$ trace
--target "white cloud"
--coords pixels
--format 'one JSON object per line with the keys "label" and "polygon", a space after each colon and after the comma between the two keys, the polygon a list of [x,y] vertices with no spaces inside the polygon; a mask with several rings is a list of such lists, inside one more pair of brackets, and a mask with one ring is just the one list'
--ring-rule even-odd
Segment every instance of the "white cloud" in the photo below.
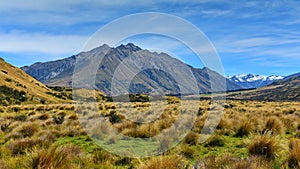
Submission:
{"label": "white cloud", "polygon": [[219,16],[220,16],[228,14],[232,11],[229,10],[202,10],[201,12],[206,15],[212,16],[216,16],[214,17]]}
{"label": "white cloud", "polygon": [[0,33],[0,51],[3,52],[19,53],[22,52],[34,52],[52,54],[66,54],[75,53],[79,52],[82,48],[88,37],[84,36],[74,35],[51,35],[43,33],[30,33],[15,31],[8,33]]}

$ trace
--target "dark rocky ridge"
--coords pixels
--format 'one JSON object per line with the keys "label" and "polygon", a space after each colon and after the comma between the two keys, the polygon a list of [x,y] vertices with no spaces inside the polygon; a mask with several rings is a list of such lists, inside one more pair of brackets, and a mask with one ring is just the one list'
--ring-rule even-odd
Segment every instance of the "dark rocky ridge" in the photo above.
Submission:
{"label": "dark rocky ridge", "polygon": [[[128,59],[135,62],[136,66],[144,70],[140,72],[132,79],[129,90],[129,93],[149,93],[155,90],[159,90],[164,93],[175,94],[179,92],[179,88],[177,82],[181,80],[180,78],[185,76],[185,72],[179,72],[184,67],[188,67],[195,78],[200,93],[206,93],[224,90],[234,90],[241,89],[240,86],[228,80],[216,72],[208,68],[198,69],[186,64],[164,53],[151,52],[140,48],[131,43],[125,45],[121,45],[115,48],[111,48],[106,45],[99,47],[87,52],[83,52],[65,59],[42,63],[36,63],[30,66],[23,67],[22,69],[38,80],[49,86],[71,86],[72,77],[74,69],[76,63],[76,59],[81,58],[89,59],[91,61],[96,58],[100,57],[100,53],[103,52],[103,48],[109,48],[101,63],[97,72],[97,75],[95,87],[100,90],[110,95],[112,78],[113,78],[115,71],[121,63]],[[222,80],[227,82],[227,87],[218,85],[218,82],[222,81]],[[178,77],[173,77],[169,72],[175,72],[180,76]],[[187,89],[191,84],[187,81],[186,81],[187,85],[182,85]],[[211,91],[211,85],[215,86],[215,91]],[[120,91],[126,86],[120,85]],[[143,69],[143,68],[151,67],[151,69]],[[191,79],[194,77],[186,77]]]}

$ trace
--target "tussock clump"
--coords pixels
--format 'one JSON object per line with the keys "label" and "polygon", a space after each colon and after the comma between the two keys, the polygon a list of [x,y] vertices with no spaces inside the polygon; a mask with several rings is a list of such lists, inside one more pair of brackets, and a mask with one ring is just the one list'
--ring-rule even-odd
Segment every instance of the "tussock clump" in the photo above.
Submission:
{"label": "tussock clump", "polygon": [[249,154],[255,156],[261,156],[266,158],[267,159],[273,159],[279,156],[279,152],[282,150],[282,146],[277,137],[272,136],[270,133],[265,133],[265,134],[254,137],[250,143],[248,147]]}
{"label": "tussock clump", "polygon": [[191,145],[197,145],[199,140],[199,134],[196,133],[192,131],[190,132],[186,135],[186,136],[184,140],[184,143]]}
{"label": "tussock clump", "polygon": [[147,161],[138,167],[138,168],[143,169],[175,169],[186,168],[187,166],[187,165],[180,157],[174,156],[162,156],[160,157],[154,158],[148,161]]}
{"label": "tussock clump", "polygon": [[248,121],[244,122],[242,122],[238,128],[235,134],[233,135],[236,137],[241,137],[248,136],[253,130],[252,124]]}
{"label": "tussock clump", "polygon": [[219,123],[216,129],[221,130],[230,129],[232,126],[233,125],[230,120],[225,117],[222,117],[222,118]]}
{"label": "tussock clump", "polygon": [[2,132],[10,132],[11,130],[10,125],[12,124],[9,122],[4,122],[6,121],[0,123],[0,128]]}
{"label": "tussock clump", "polygon": [[[39,149],[35,148],[27,153],[27,158],[23,163],[24,167],[29,168],[44,168],[55,169],[74,168],[74,165],[71,160],[76,158],[78,155],[77,149],[71,148],[67,146],[65,147],[56,148],[58,147],[52,147],[49,149]],[[77,151],[72,151],[75,150]]]}
{"label": "tussock clump", "polygon": [[62,124],[64,122],[66,114],[62,112],[62,113],[57,114],[59,115],[53,115],[53,121],[57,124]]}
{"label": "tussock clump", "polygon": [[73,120],[77,120],[78,118],[79,117],[75,114],[70,114],[72,115],[68,116],[68,119]]}
{"label": "tussock clump", "polygon": [[44,144],[40,141],[42,140],[36,139],[21,139],[23,140],[19,140],[13,141],[7,146],[10,150],[13,155],[15,155],[24,154],[27,149],[30,149],[38,145]]}
{"label": "tussock clump", "polygon": [[284,126],[282,122],[276,117],[271,117],[267,120],[264,130],[264,132],[270,131],[273,134],[282,134],[284,130]]}
{"label": "tussock clump", "polygon": [[93,156],[93,162],[97,164],[101,164],[114,162],[115,160],[114,156],[112,155],[108,152],[102,149],[95,149],[92,154]]}
{"label": "tussock clump", "polygon": [[194,156],[198,153],[196,151],[189,146],[187,145],[185,145],[181,147],[181,154],[185,156],[184,157],[192,159],[193,157],[194,159]]}
{"label": "tussock clump", "polygon": [[26,121],[27,119],[27,115],[23,114],[19,115],[16,115],[14,118],[15,121]]}
{"label": "tussock clump", "polygon": [[221,147],[225,145],[225,141],[224,140],[221,136],[215,135],[208,139],[204,146],[207,147]]}
{"label": "tussock clump", "polygon": [[207,157],[196,162],[194,168],[215,169],[225,169],[229,168],[236,162],[232,156],[230,155],[224,155],[220,157],[211,156]]}
{"label": "tussock clump", "polygon": [[159,128],[156,126],[150,123],[151,124],[144,124],[140,126],[137,130],[137,132],[135,136],[141,138],[149,138],[158,134],[159,132]]}
{"label": "tussock clump", "polygon": [[230,168],[237,169],[269,169],[274,168],[273,164],[268,161],[265,158],[254,156],[248,159],[240,160],[236,161],[232,167]]}
{"label": "tussock clump", "polygon": [[109,114],[108,117],[109,115],[109,120],[112,124],[121,122],[121,120],[125,118],[125,117],[119,114],[114,110],[112,110],[112,112],[111,110]]}
{"label": "tussock clump", "polygon": [[37,124],[33,123],[28,123],[26,124],[25,124],[21,126],[16,129],[19,134],[24,138],[27,137],[29,137],[34,136],[32,135],[38,131],[38,127]]}
{"label": "tussock clump", "polygon": [[48,113],[44,113],[38,116],[39,121],[40,120],[46,120],[50,118],[50,115]]}
{"label": "tussock clump", "polygon": [[289,154],[287,158],[286,162],[289,168],[300,168],[300,140],[298,139],[291,139],[290,142],[290,147]]}

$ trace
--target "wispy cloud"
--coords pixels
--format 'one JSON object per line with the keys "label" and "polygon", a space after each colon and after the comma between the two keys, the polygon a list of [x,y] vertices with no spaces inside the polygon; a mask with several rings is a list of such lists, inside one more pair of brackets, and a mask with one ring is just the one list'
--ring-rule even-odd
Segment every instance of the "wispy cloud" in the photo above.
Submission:
{"label": "wispy cloud", "polygon": [[51,54],[66,54],[75,53],[81,50],[88,37],[84,36],[74,35],[52,35],[44,33],[31,33],[19,31],[15,31],[8,33],[0,33],[0,52],[10,52],[14,53],[31,52],[35,52]]}

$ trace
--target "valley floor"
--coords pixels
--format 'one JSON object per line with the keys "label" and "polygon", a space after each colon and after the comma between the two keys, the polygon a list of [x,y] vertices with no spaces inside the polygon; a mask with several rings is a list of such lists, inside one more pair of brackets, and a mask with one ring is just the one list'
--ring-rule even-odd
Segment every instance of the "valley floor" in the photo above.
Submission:
{"label": "valley floor", "polygon": [[[300,168],[300,102],[235,101],[228,101],[221,103],[225,109],[211,104],[211,101],[182,101],[172,97],[164,107],[162,102],[158,101],[150,103],[146,102],[123,103],[103,102],[97,103],[97,107],[90,105],[57,104],[23,105],[0,107],[0,169],[19,168],[124,168],[160,169],[167,168],[234,168],[238,169],[249,168]],[[178,140],[179,144],[175,146],[171,143],[176,139],[155,137],[171,127],[178,118],[183,121],[182,126],[193,127],[183,140]],[[199,138],[204,137],[206,133],[213,128],[203,128],[206,120],[215,117],[210,114],[218,110],[222,111],[220,123],[216,126],[216,131],[204,143],[199,143]],[[131,146],[136,150],[135,155],[143,155],[145,148],[150,152],[163,154],[145,158],[133,158],[130,153],[126,156],[111,154],[109,151],[122,153]],[[188,113],[196,113],[196,119],[189,119]],[[122,134],[122,137],[112,134],[111,129]],[[191,120],[196,122],[191,126]],[[182,104],[189,105],[183,108]],[[139,111],[135,113],[132,108]],[[103,120],[99,121],[100,115]],[[114,150],[109,149],[114,146]]]}

